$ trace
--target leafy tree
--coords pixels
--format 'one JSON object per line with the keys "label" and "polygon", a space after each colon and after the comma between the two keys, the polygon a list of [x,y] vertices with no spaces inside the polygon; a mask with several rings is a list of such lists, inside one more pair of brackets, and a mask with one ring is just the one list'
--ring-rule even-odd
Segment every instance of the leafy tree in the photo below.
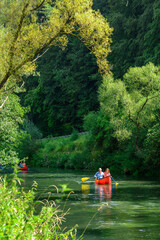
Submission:
{"label": "leafy tree", "polygon": [[[92,0],[59,0],[55,1],[43,0],[24,0],[10,1],[2,0],[0,4],[0,73],[0,93],[3,97],[3,101],[0,102],[2,106],[5,102],[4,96],[15,89],[20,82],[24,80],[24,76],[28,77],[31,73],[35,75],[36,65],[36,61],[47,51],[50,46],[59,47],[64,50],[67,45],[70,38],[73,37],[81,41],[88,48],[87,55],[89,51],[96,57],[100,73],[109,73],[109,67],[106,57],[110,51],[110,37],[112,30],[106,20],[99,12],[92,9]],[[44,121],[42,128],[45,132],[46,127],[47,134],[51,132],[56,132],[53,129],[58,127],[60,122],[63,126],[59,131],[71,131],[73,125],[76,127],[82,123],[82,115],[93,108],[97,103],[94,104],[96,98],[91,91],[89,102],[91,106],[84,104],[89,94],[84,91],[91,82],[95,82],[96,76],[90,77],[89,82],[84,74],[72,77],[72,68],[68,66],[71,61],[75,62],[76,58],[72,56],[73,53],[68,50],[62,56],[68,55],[68,64],[58,71],[54,65],[56,57],[54,56],[51,61],[52,66],[50,71],[51,77],[46,78],[48,67],[42,74],[43,68],[39,80],[38,89],[31,93],[29,104],[36,107],[32,110],[36,112],[41,112],[40,117],[36,113],[37,123]],[[64,105],[64,109],[62,109],[58,112],[59,105]],[[57,48],[54,48],[54,54],[57,55]],[[57,64],[61,65],[60,59],[58,59]],[[29,84],[35,85],[32,80],[32,84],[29,80]],[[47,63],[50,60],[45,57]],[[71,88],[74,84],[75,89]],[[82,68],[81,73],[85,71]]]}
{"label": "leafy tree", "polygon": [[42,134],[40,130],[38,128],[34,123],[27,119],[25,119],[23,123],[23,127],[22,128],[25,133],[25,136],[24,133],[22,139],[21,137],[21,142],[20,142],[18,150],[17,150],[19,158],[21,159],[24,158],[28,158],[28,160],[30,160],[33,154],[36,152],[37,148],[37,140],[41,139],[43,135]]}
{"label": "leafy tree", "polygon": [[3,108],[3,110],[0,110],[0,163],[3,165],[10,163],[14,163],[18,161],[18,154],[19,146],[21,145],[21,141],[28,135],[22,129],[23,120],[24,118],[24,114],[26,113],[27,109],[21,106],[19,97],[18,97],[14,94],[10,94],[10,95],[6,103]]}
{"label": "leafy tree", "polygon": [[160,1],[154,1],[152,4],[152,20],[148,26],[148,28],[145,35],[144,36],[144,46],[145,46],[144,50],[145,62],[149,62],[150,61],[156,64],[159,64],[160,52],[159,34],[159,30],[160,12]]}
{"label": "leafy tree", "polygon": [[[27,81],[27,92],[25,95],[24,100],[25,104],[31,106],[31,112],[30,117],[38,127],[42,130],[45,135],[51,134],[56,135],[62,135],[71,133],[74,127],[75,128],[82,132],[82,126],[83,116],[90,111],[97,110],[99,105],[98,100],[97,93],[101,78],[101,75],[99,74],[95,59],[84,46],[83,44],[80,44],[78,40],[72,38],[70,42],[64,51],[60,51],[57,47],[51,47],[49,51],[38,61],[38,67],[37,71],[41,74],[38,76],[30,77]],[[34,82],[37,82],[37,86],[35,86]]]}
{"label": "leafy tree", "polygon": [[[52,47],[42,58],[38,59],[38,69],[40,76],[32,77],[26,89],[30,90],[31,86],[36,87],[36,91],[31,91],[27,97],[27,103],[32,104],[32,113],[30,115],[35,124],[38,124],[42,131],[47,135],[51,133],[55,135],[59,135],[65,133],[71,133],[73,126],[81,130],[83,116],[90,111],[97,111],[98,107],[97,94],[97,88],[101,80],[97,73],[97,69],[95,65],[94,58],[90,55],[88,50],[84,48],[80,42],[70,38],[69,44],[64,51],[58,51],[58,48]],[[107,18],[112,26],[114,27],[113,42],[111,46],[112,50],[108,57],[115,78],[122,77],[130,66],[142,66],[150,60],[158,65],[158,57],[159,53],[158,46],[159,33],[158,28],[158,13],[159,6],[158,1],[153,2],[152,0],[142,1],[135,0],[131,1],[126,0],[122,1],[114,0],[115,1],[93,0],[93,7],[95,10],[99,9],[103,16]]]}
{"label": "leafy tree", "polygon": [[105,78],[100,88],[99,92],[99,96],[101,105],[101,109],[104,111],[105,115],[109,116],[110,120],[115,132],[114,133],[117,138],[121,141],[130,138],[133,134],[135,141],[136,150],[140,151],[139,144],[140,133],[142,129],[148,128],[153,125],[156,121],[156,113],[160,106],[160,97],[159,93],[160,87],[160,74],[159,67],[154,66],[151,62],[145,66],[134,68],[130,68],[123,78],[123,82],[120,80],[114,80],[113,77]]}
{"label": "leafy tree", "polygon": [[87,167],[91,169],[95,169],[101,166],[102,168],[106,168],[106,166],[112,167],[115,163],[113,160],[113,153],[117,152],[118,148],[118,142],[116,138],[114,136],[114,130],[111,124],[109,117],[105,115],[103,111],[99,110],[101,111],[95,112],[90,112],[89,114],[85,116],[84,121],[84,129],[88,131],[88,133],[86,137],[86,141],[84,146],[85,152],[84,150],[86,157],[88,153],[90,159],[88,164]]}
{"label": "leafy tree", "polygon": [[42,134],[38,128],[36,128],[38,127],[34,125],[34,123],[27,119],[24,121],[25,128],[24,126],[24,128],[27,133],[31,136],[31,140],[34,140],[32,141],[39,139],[41,139],[43,135]]}
{"label": "leafy tree", "polygon": [[140,1],[138,0],[121,0],[123,1],[115,0],[109,0],[105,1],[101,0],[94,0],[94,5],[95,9],[99,8],[102,13],[108,20],[110,24],[114,29],[113,34],[113,42],[111,45],[111,52],[108,57],[108,59],[112,67],[112,70],[116,78],[122,78],[127,71],[129,67],[142,66],[150,61],[154,63],[154,64],[158,64],[159,54],[159,24],[158,26],[159,18],[159,1],[145,0]]}
{"label": "leafy tree", "polygon": [[111,152],[117,148],[116,145],[117,141],[116,140],[113,136],[113,130],[109,119],[105,114],[104,116],[104,112],[100,111],[98,112],[91,112],[87,115],[84,118],[84,129],[87,131],[89,131],[91,139],[91,147],[92,151],[95,147],[96,151],[98,149],[101,151],[106,151],[107,153]]}
{"label": "leafy tree", "polygon": [[107,73],[109,70],[108,64],[106,57],[110,51],[110,37],[112,30],[106,20],[99,12],[92,9],[92,0],[57,0],[52,3],[50,0],[24,0],[10,1],[2,0],[0,4],[0,85],[0,89],[3,90],[5,85],[6,90],[12,90],[18,82],[22,81],[22,76],[26,75],[33,74],[36,68],[36,61],[40,56],[39,54],[46,51],[47,47],[53,45],[61,47],[63,49],[68,44],[68,36],[74,36],[84,43],[96,57],[99,70],[103,73]]}
{"label": "leafy tree", "polygon": [[160,127],[159,123],[158,123],[153,126],[153,127],[148,129],[145,141],[144,142],[145,155],[145,159],[144,163],[146,164],[149,169],[150,167],[151,165],[152,167],[151,171],[152,170],[154,170],[158,167],[159,169],[160,163],[159,159],[160,153]]}

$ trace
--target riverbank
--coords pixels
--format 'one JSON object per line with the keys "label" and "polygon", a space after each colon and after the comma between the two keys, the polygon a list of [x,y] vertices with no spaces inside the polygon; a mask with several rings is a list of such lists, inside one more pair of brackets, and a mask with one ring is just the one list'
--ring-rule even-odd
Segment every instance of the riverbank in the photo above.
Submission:
{"label": "riverbank", "polygon": [[90,165],[91,159],[91,157],[85,147],[86,143],[86,138],[87,134],[83,135],[72,135],[67,138],[65,137],[58,138],[56,139],[50,138],[36,141],[35,143],[36,147],[36,151],[34,152],[30,161],[29,164],[34,167],[48,167],[53,168],[84,169],[88,169],[92,166]]}
{"label": "riverbank", "polygon": [[116,173],[114,174],[137,176],[150,176],[159,175],[158,170],[149,167],[142,158],[136,155],[136,153],[132,152],[129,154],[121,149],[108,153],[103,149],[98,148],[94,145],[94,141],[92,140],[92,136],[88,133],[81,135],[75,133],[68,137],[61,137],[56,139],[50,138],[36,141],[34,151],[32,155],[28,161],[29,167],[36,167],[59,168],[66,169],[83,170],[81,169],[96,171],[100,166],[105,170],[108,166],[112,172]]}

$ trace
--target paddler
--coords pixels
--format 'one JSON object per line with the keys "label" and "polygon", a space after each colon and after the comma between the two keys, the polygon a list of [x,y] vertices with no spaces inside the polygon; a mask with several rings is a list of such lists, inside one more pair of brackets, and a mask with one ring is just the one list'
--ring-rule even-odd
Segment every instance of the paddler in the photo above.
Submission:
{"label": "paddler", "polygon": [[96,172],[95,176],[94,174],[95,179],[100,179],[104,178],[104,173],[103,173],[101,168],[99,168],[98,172]]}

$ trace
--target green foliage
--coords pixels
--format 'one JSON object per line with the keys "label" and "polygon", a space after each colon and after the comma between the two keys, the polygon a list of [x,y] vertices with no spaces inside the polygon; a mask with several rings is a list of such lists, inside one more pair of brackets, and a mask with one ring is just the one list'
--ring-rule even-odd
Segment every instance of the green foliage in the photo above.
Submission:
{"label": "green foliage", "polygon": [[0,203],[0,220],[1,224],[0,233],[0,238],[3,239],[20,239],[18,240],[26,239],[30,240],[34,238],[38,240],[41,239],[57,239],[61,240],[68,239],[76,239],[76,227],[73,228],[65,232],[61,227],[62,222],[66,214],[58,209],[53,202],[47,202],[47,204],[44,204],[39,213],[40,214],[36,214],[36,207],[39,203],[34,201],[37,184],[34,183],[31,190],[26,193],[23,188],[19,189],[16,185],[17,180],[20,181],[15,176],[12,181],[8,183],[5,179],[1,179],[0,184],[0,196],[1,194]]}
{"label": "green foliage", "polygon": [[67,188],[67,184],[59,185],[61,186],[61,190],[62,194],[64,192],[71,192],[73,190],[69,188]]}
{"label": "green foliage", "polygon": [[18,151],[19,157],[22,158],[26,157],[30,159],[32,155],[36,152],[38,145],[36,141],[37,140],[42,138],[42,134],[38,128],[36,127],[34,123],[27,119],[24,121],[23,128],[23,129],[26,133],[24,137],[22,139],[21,137],[21,142]]}
{"label": "green foliage", "polygon": [[119,80],[114,81],[112,77],[104,80],[100,88],[99,92],[101,107],[105,114],[110,117],[111,124],[115,130],[115,135],[118,140],[122,140],[129,139],[137,130],[137,138],[141,128],[148,127],[153,124],[156,119],[156,112],[159,108],[160,100],[159,89],[160,91],[160,75],[159,68],[154,66],[151,62],[145,66],[141,68],[130,68],[128,72],[124,75],[123,82]]}
{"label": "green foliage", "polygon": [[152,20],[148,26],[148,28],[146,33],[144,36],[144,51],[145,61],[148,62],[150,61],[156,64],[159,64],[160,51],[159,36],[158,32],[157,31],[159,27],[158,22],[159,24],[160,16],[160,3],[159,1],[155,1],[152,5]]}
{"label": "green foliage", "polygon": [[41,139],[43,135],[42,134],[38,128],[37,128],[33,122],[27,119],[28,120],[25,120],[24,124],[24,128],[27,133],[31,136],[31,140],[33,141],[39,139]]}
{"label": "green foliage", "polygon": [[22,76],[28,76],[34,73],[36,67],[35,63],[40,53],[45,51],[47,47],[50,47],[51,45],[58,46],[64,49],[68,42],[68,36],[73,36],[79,39],[96,57],[100,72],[106,73],[110,70],[106,58],[110,50],[110,37],[112,30],[104,17],[99,12],[92,9],[92,0],[56,0],[53,4],[50,0],[46,1],[35,0],[27,1],[23,0],[11,1],[1,0],[0,7],[0,85],[0,89],[7,90],[14,89],[18,82],[22,81]]}
{"label": "green foliage", "polygon": [[127,116],[128,106],[131,101],[130,102],[130,97],[127,92],[125,86],[123,82],[119,80],[114,81],[113,77],[109,77],[109,78],[104,79],[102,84],[99,90],[99,96],[101,107],[102,110],[107,117],[109,117],[111,126],[114,130],[114,136],[119,140],[124,141],[125,139],[129,139],[132,133],[130,128],[128,128],[127,119],[125,119],[129,116]]}
{"label": "green foliage", "polygon": [[[96,108],[98,104],[96,92],[97,88],[97,77],[101,79],[98,69],[102,74],[106,74],[111,71],[106,58],[110,51],[110,47],[112,30],[107,21],[99,12],[92,9],[92,0],[60,0],[52,1],[48,0],[44,1],[36,0],[27,1],[23,0],[11,1],[1,0],[0,6],[0,90],[10,92],[14,91],[19,87],[25,76],[25,81],[30,91],[26,98],[27,104],[32,106],[33,118],[34,123],[47,135],[52,134],[57,135],[70,134],[73,128],[81,129],[82,119],[87,112]],[[36,73],[37,64],[35,63],[46,53],[43,59],[38,62],[39,67],[38,70],[40,74]],[[67,44],[71,39],[71,44],[66,48]],[[27,78],[31,75],[35,76],[29,79]],[[47,50],[52,46],[51,52]],[[94,92],[90,89],[91,84]],[[77,44],[78,40],[81,44]],[[4,95],[1,91],[0,95]],[[13,13],[16,12],[16,17]],[[84,55],[85,57],[85,65],[84,62]]]}
{"label": "green foliage", "polygon": [[155,96],[156,98],[158,90],[160,87],[160,67],[156,67],[153,63],[148,63],[147,65],[140,68],[141,67],[138,67],[130,68],[128,72],[124,75],[123,80],[125,83],[127,87],[127,89],[130,93],[133,92],[139,92],[142,96],[146,97]]}
{"label": "green foliage", "polygon": [[73,128],[83,131],[82,128],[82,124],[83,116],[90,111],[97,110],[98,106],[99,106],[97,94],[98,87],[102,76],[98,73],[98,69],[96,63],[96,58],[90,54],[89,50],[84,47],[84,45],[72,37],[65,50],[62,51],[56,47],[52,47],[46,54],[39,59],[37,71],[41,74],[38,76],[30,77],[27,81],[26,88],[28,91],[24,98],[24,105],[31,105],[32,118],[35,124],[43,131],[44,135],[50,135],[59,136],[72,133]]}
{"label": "green foliage", "polygon": [[[1,130],[0,134],[1,152],[1,158],[3,162],[15,162],[18,156],[16,152],[19,148],[19,156],[24,157],[29,156],[32,165],[37,166],[79,168],[92,168],[109,165],[113,170],[124,171],[134,174],[147,172],[151,163],[155,170],[159,165],[159,102],[160,79],[159,68],[148,62],[159,63],[160,48],[159,43],[159,1],[154,2],[150,0],[144,1],[94,0],[92,9],[92,0],[80,0],[46,1],[33,0],[28,2],[22,0],[8,1],[2,0],[0,4],[0,86]],[[28,122],[27,130],[32,136],[17,129],[23,117],[18,115],[22,110],[15,108],[16,104],[7,110],[8,93],[14,91],[19,92],[21,88],[19,84],[25,74],[26,87],[29,92],[23,101],[32,108],[30,118],[46,136],[51,134],[55,136],[70,134],[74,128],[82,132],[82,122],[85,115],[85,129],[90,132],[85,139],[74,134],[68,139],[37,141],[34,145],[31,139],[41,138],[41,134],[33,124]],[[100,111],[96,112],[99,107],[97,96],[97,91],[102,77],[97,72],[96,59],[98,64],[99,70],[102,74],[107,73],[109,69],[106,57],[110,51],[109,46],[111,42],[110,37],[112,30],[100,12],[93,9],[99,9],[114,28],[112,51],[109,55],[109,60],[115,77],[111,76],[105,76],[99,89]],[[52,46],[41,59],[39,54],[52,45]],[[35,74],[36,60],[38,60],[38,73]],[[34,77],[27,78],[32,73]],[[63,48],[63,52],[56,47]],[[133,66],[141,66],[139,67],[129,68]],[[17,9],[16,17],[14,13]]]}
{"label": "green foliage", "polygon": [[112,152],[114,148],[115,150],[116,148],[116,140],[113,136],[113,129],[111,125],[108,117],[106,117],[102,111],[100,111],[96,113],[90,112],[84,119],[84,127],[88,132],[89,130],[90,134],[88,138],[87,144],[91,151],[94,149],[96,150],[103,151]]}
{"label": "green foliage", "polygon": [[74,141],[78,139],[78,131],[74,130],[72,133],[70,140]]}
{"label": "green foliage", "polygon": [[20,103],[19,97],[15,95],[11,94],[5,105],[4,104],[3,109],[0,109],[0,163],[3,165],[10,164],[14,164],[18,161],[18,155],[17,153],[21,143],[22,139],[26,138],[27,134],[22,130],[22,126],[24,117],[25,112],[26,113],[27,109],[21,106]]}
{"label": "green foliage", "polygon": [[90,167],[89,166],[90,158],[90,156],[87,151],[85,146],[86,142],[86,135],[81,135],[83,136],[79,136],[76,140],[72,140],[72,137],[66,138],[51,139],[38,141],[37,144],[37,149],[33,154],[30,160],[30,165],[32,166],[41,167],[39,166],[54,168],[58,167],[59,168],[81,169]]}
{"label": "green foliage", "polygon": [[120,79],[116,80],[111,76],[105,77],[99,89],[100,111],[95,113],[93,112],[89,113],[85,118],[84,124],[85,130],[90,132],[86,145],[91,154],[92,161],[91,165],[104,167],[108,166],[113,172],[123,172],[127,174],[139,175],[137,174],[145,175],[153,173],[150,169],[150,165],[151,163],[154,169],[159,168],[159,153],[158,149],[159,145],[159,120],[160,98],[159,89],[160,91],[160,74],[159,67],[154,66],[154,64],[150,63],[145,66],[141,67],[130,68],[124,76],[122,82]]}
{"label": "green foliage", "polygon": [[149,62],[152,62],[157,65],[159,64],[159,57],[160,53],[159,42],[159,24],[158,26],[160,16],[159,11],[159,1],[155,1],[149,0],[145,1],[133,0],[123,0],[125,1],[113,0],[115,1],[109,0],[106,1],[102,0],[94,0],[94,8],[98,9],[102,12],[103,16],[107,17],[110,24],[114,29],[111,47],[111,52],[109,55],[109,61],[112,66],[112,70],[114,74],[115,78],[121,78],[125,74],[129,67],[142,66]]}
{"label": "green foliage", "polygon": [[[88,50],[84,48],[82,44],[76,39],[69,37],[70,42],[64,51],[59,50],[53,46],[38,62],[38,70],[41,76],[36,76],[29,80],[29,86],[26,88],[30,90],[26,98],[26,102],[32,105],[32,110],[33,122],[42,130],[45,135],[53,134],[55,136],[67,134],[71,133],[73,127],[81,131],[82,129],[82,118],[90,111],[97,111],[99,107],[97,99],[97,89],[101,81],[101,77],[97,72],[97,68],[95,62],[96,58],[91,55]],[[158,65],[160,52],[159,43],[159,1],[154,2],[151,0],[143,1],[135,0],[131,1],[107,0],[93,0],[93,8],[100,11],[108,20],[114,29],[113,40],[111,47],[112,51],[109,55],[109,62],[116,79],[123,76],[131,66],[142,66],[150,61]]]}
{"label": "green foliage", "polygon": [[145,155],[146,153],[145,160],[145,164],[148,164],[148,167],[152,166],[152,168],[156,169],[158,165],[159,168],[160,163],[159,159],[160,153],[160,126],[158,122],[157,124],[152,127],[153,128],[148,129],[148,130],[145,141],[144,140]]}

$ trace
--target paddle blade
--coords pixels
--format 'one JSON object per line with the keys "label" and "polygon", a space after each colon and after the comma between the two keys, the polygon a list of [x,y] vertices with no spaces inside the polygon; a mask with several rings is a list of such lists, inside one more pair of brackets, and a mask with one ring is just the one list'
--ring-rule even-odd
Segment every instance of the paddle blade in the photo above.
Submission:
{"label": "paddle blade", "polygon": [[120,183],[116,182],[116,186]]}
{"label": "paddle blade", "polygon": [[80,179],[83,181],[86,181],[90,179],[89,177],[85,177]]}

